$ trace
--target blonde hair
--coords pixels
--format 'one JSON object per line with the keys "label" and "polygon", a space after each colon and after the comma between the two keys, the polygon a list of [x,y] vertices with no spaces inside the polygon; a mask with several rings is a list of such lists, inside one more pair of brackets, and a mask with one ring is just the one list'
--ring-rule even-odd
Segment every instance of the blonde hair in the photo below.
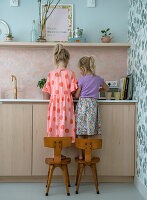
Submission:
{"label": "blonde hair", "polygon": [[66,66],[69,59],[70,59],[70,55],[67,49],[65,49],[63,45],[59,44],[57,44],[54,49],[54,62],[56,65],[60,62],[58,61],[63,61],[65,64]]}
{"label": "blonde hair", "polygon": [[79,61],[79,66],[80,68],[83,67],[88,71],[92,73],[94,76],[95,74],[95,58],[92,56],[86,56],[82,57]]}

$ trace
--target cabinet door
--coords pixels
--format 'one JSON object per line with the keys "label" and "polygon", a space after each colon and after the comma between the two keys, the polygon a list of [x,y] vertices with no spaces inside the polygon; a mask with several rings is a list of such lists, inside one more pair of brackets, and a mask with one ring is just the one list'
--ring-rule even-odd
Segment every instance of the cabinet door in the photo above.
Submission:
{"label": "cabinet door", "polygon": [[43,138],[47,136],[47,126],[46,121],[47,123],[47,118],[48,104],[33,104],[33,154],[32,171],[32,175],[38,175],[36,176],[43,175],[47,175],[48,169],[47,165],[45,163],[45,158],[49,156],[49,149],[45,148],[44,147],[44,143]]}
{"label": "cabinet door", "polygon": [[[51,157],[53,154],[53,150],[50,148],[48,148],[44,147],[44,140],[43,140],[47,135],[47,118],[48,104],[34,104],[33,107],[33,162],[32,175],[36,176],[47,175],[48,171],[48,167],[45,163],[45,158],[47,157]],[[69,174],[71,175],[76,174],[76,164],[74,160],[75,156],[76,154],[77,156],[77,151],[74,146],[73,144],[70,148],[65,148],[62,153],[65,155],[70,157],[73,158],[71,163],[69,166]],[[61,169],[57,168],[56,168],[54,172],[54,175],[62,175]]]}
{"label": "cabinet door", "polygon": [[[102,176],[134,176],[134,145],[135,143],[134,138],[135,119],[136,115],[135,109],[135,105],[117,104],[112,103],[114,104],[100,104],[101,121],[102,125],[102,135],[101,137],[103,140],[102,150],[97,150],[93,152],[93,155],[101,157],[100,158],[100,162],[97,164],[98,174]],[[86,172],[87,175],[91,174],[90,170],[87,167]]]}
{"label": "cabinet door", "polygon": [[32,143],[32,105],[22,104],[1,104],[0,107],[0,176],[27,176],[31,175],[31,165]]}

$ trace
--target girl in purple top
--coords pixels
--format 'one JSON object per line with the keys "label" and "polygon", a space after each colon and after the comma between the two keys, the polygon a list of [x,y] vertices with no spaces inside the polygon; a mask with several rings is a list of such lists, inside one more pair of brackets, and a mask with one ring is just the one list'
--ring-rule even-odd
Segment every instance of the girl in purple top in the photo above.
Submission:
{"label": "girl in purple top", "polygon": [[[95,75],[95,60],[93,56],[87,57],[89,56],[83,56],[79,61],[79,67],[83,76],[83,77],[79,78],[78,83],[78,88],[75,94],[75,98],[77,99],[79,98],[78,104],[77,104],[75,116],[76,118],[76,133],[78,137],[82,137],[84,136],[90,138],[94,135],[99,134],[97,133],[101,134],[100,125],[100,119],[98,105],[97,101],[98,97],[98,92],[101,91],[106,91],[110,88],[108,86],[104,81],[104,79],[99,76]],[[79,150],[79,159],[83,159],[83,157],[82,150]]]}

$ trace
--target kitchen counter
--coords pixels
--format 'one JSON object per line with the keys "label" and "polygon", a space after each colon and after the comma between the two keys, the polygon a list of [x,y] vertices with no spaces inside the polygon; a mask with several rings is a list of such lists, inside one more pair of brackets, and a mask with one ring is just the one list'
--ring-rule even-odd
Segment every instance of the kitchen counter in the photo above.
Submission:
{"label": "kitchen counter", "polygon": [[[45,163],[45,158],[52,155],[52,149],[44,148],[43,137],[46,137],[46,126],[48,106],[49,100],[33,99],[0,99],[0,156],[2,160],[0,167],[0,181],[19,181],[21,179],[22,183],[27,179],[23,178],[28,176],[28,180],[32,181],[34,177],[39,177],[38,182],[43,180],[42,178],[47,175],[48,167]],[[135,174],[135,156],[136,120],[137,100],[98,100],[99,104],[102,127],[102,136],[98,135],[97,137],[103,139],[103,146],[101,150],[96,150],[93,152],[93,156],[100,156],[100,162],[97,166],[99,178],[100,181],[109,182],[132,182]],[[75,162],[75,158],[77,155],[77,150],[73,144],[70,148],[65,148],[62,153],[72,158],[69,168],[69,173],[73,180],[75,180],[77,166]],[[91,181],[92,179],[90,168],[86,168],[84,172],[84,177],[85,181]],[[55,181],[62,180],[61,171],[57,169],[54,173],[55,177]],[[75,104],[79,100],[74,100]]]}
{"label": "kitchen counter", "polygon": [[[0,102],[5,102],[3,103],[7,102],[5,103],[9,102],[16,103],[14,102],[18,103],[22,103],[20,102],[25,103],[47,103],[50,101],[48,100],[34,99],[0,99]],[[137,103],[137,100],[97,100],[97,102],[102,103]],[[74,100],[74,102],[78,102],[78,100]]]}

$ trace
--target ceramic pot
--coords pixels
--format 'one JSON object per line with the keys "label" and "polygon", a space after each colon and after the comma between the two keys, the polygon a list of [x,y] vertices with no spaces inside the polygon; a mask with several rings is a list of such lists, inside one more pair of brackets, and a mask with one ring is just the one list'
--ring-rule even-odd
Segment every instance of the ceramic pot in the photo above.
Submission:
{"label": "ceramic pot", "polygon": [[110,42],[112,38],[108,36],[105,36],[101,38],[101,41],[104,43],[109,43]]}
{"label": "ceramic pot", "polygon": [[8,41],[12,41],[13,39],[13,37],[6,37],[7,42]]}

